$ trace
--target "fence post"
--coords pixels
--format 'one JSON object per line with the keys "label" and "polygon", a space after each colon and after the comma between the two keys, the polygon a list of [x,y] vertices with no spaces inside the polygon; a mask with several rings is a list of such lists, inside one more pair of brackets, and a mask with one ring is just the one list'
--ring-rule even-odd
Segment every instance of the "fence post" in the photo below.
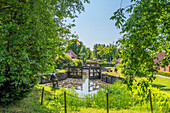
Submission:
{"label": "fence post", "polygon": [[81,68],[81,78],[83,78],[83,65]]}
{"label": "fence post", "polygon": [[151,94],[151,90],[149,88],[149,92],[150,102],[151,112],[153,113],[152,101]]}
{"label": "fence post", "polygon": [[89,78],[90,80],[90,76],[91,72],[90,73],[91,69],[90,71],[91,65],[89,68]]}
{"label": "fence post", "polygon": [[64,91],[64,95],[65,105],[65,113],[67,113],[67,109],[66,98],[66,91]]}
{"label": "fence post", "polygon": [[42,91],[41,101],[41,105],[43,105],[43,98],[44,92],[44,88],[43,86]]}
{"label": "fence post", "polygon": [[43,82],[43,76],[41,74],[40,79],[40,84],[44,83]]}
{"label": "fence post", "polygon": [[107,113],[109,113],[109,102],[108,95],[108,91],[106,95],[107,99]]}
{"label": "fence post", "polygon": [[100,63],[99,67],[100,65],[99,74],[99,79],[103,79],[102,78],[101,75],[102,77],[101,72],[101,67],[102,65]]}
{"label": "fence post", "polygon": [[68,64],[68,77],[70,77],[70,64]]}

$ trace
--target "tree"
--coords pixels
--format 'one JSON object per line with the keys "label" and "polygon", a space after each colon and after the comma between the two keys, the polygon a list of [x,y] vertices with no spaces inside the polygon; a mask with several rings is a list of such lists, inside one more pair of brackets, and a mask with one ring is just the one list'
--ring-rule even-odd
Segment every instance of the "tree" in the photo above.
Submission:
{"label": "tree", "polygon": [[[0,98],[0,103],[4,104],[8,104],[15,100],[19,100],[26,96],[32,89],[36,82],[36,78],[32,75],[36,75],[39,71],[44,70],[47,68],[51,68],[55,65],[54,60],[57,53],[60,53],[58,47],[59,47],[58,43],[62,36],[70,33],[70,28],[75,25],[68,25],[64,24],[65,18],[71,18],[73,21],[76,16],[77,18],[76,12],[80,12],[85,11],[81,0],[71,0],[67,1],[63,0],[64,1],[54,0],[0,0],[0,14],[1,12],[0,21],[0,51],[1,49],[0,56],[0,69],[1,67],[0,76],[0,91],[1,89]],[[84,2],[88,2],[88,0],[84,0]]]}
{"label": "tree", "polygon": [[113,59],[117,59],[118,57],[118,51],[117,46],[112,43],[112,44],[107,45],[101,44],[95,44],[93,50],[96,58],[98,58],[104,60],[105,58],[105,52],[106,54],[106,60],[108,61],[112,61]]}
{"label": "tree", "polygon": [[[122,72],[127,78],[125,81],[128,85],[130,89],[135,80],[135,77],[144,77],[148,79],[146,80],[142,80],[137,84],[143,86],[143,90],[147,90],[145,89],[148,85],[148,82],[152,82],[154,79],[154,74],[156,71],[156,66],[160,66],[160,65],[164,66],[169,64],[170,62],[170,32],[169,34],[170,28],[169,29],[170,23],[170,10],[170,2],[167,0],[131,0],[132,4],[124,8],[119,8],[115,13],[114,11],[114,15],[110,18],[116,21],[115,25],[119,28],[121,28],[121,33],[123,33],[124,34],[122,39],[121,39],[116,43],[119,43],[122,49],[122,52],[121,50],[123,60],[122,61]],[[154,59],[156,59],[155,55],[159,54],[161,50],[165,52],[165,58],[161,61],[157,63],[154,62]],[[126,20],[126,18],[124,15],[125,12],[131,13],[130,17]]]}
{"label": "tree", "polygon": [[[77,55],[78,55],[79,58],[79,53],[82,47],[84,46],[82,41],[80,41],[77,39],[71,39],[70,41],[69,39],[67,46],[66,44],[65,52],[69,51],[67,50],[71,50]],[[75,43],[79,42],[81,44],[77,46],[77,44]]]}

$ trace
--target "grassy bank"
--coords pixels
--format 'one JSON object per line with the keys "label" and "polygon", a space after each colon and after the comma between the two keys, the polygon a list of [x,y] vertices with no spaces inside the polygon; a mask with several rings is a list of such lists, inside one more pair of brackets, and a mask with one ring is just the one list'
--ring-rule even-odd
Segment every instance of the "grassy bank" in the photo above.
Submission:
{"label": "grassy bank", "polygon": [[[156,79],[151,83],[150,83],[152,86],[157,88],[161,90],[162,91],[166,92],[170,94],[170,79],[160,77],[156,76],[155,75]],[[110,68],[113,70],[113,72],[108,72],[104,71],[103,73],[116,76],[124,77],[121,73],[121,72],[120,68],[117,73],[115,72],[114,72],[114,68],[112,67],[107,67]],[[137,78],[138,82],[139,81],[142,79],[147,79],[145,78]]]}
{"label": "grassy bank", "polygon": [[[34,113],[38,112],[42,113],[51,112],[60,113],[64,113],[64,97],[63,92],[66,91],[67,93],[67,112],[70,113],[105,113],[106,111],[106,94],[108,91],[109,95],[109,103],[110,113],[120,112],[127,113],[131,112],[134,113],[142,113],[149,112],[150,110],[150,105],[148,95],[148,93],[141,92],[140,87],[136,89],[135,86],[133,92],[127,90],[127,86],[123,84],[121,81],[117,82],[113,85],[106,86],[95,95],[91,96],[89,95],[84,98],[97,98],[95,99],[78,99],[78,94],[75,93],[73,89],[64,89],[66,88],[55,89],[55,90],[49,86],[37,85],[33,91],[28,97],[23,100],[19,102],[14,103],[13,105],[2,107],[0,107],[0,112],[4,113],[9,112],[19,112]],[[154,112],[170,112],[170,107],[169,109],[170,101],[170,96],[152,87],[150,87],[152,92],[153,102],[153,106]],[[41,99],[41,92],[43,86],[45,88],[43,105],[40,105]],[[131,98],[135,98],[137,99],[129,100],[119,100],[122,99],[128,99]],[[142,94],[146,94],[144,95],[138,98],[138,96]],[[103,97],[100,96],[105,96]],[[116,98],[121,98],[119,99]]]}

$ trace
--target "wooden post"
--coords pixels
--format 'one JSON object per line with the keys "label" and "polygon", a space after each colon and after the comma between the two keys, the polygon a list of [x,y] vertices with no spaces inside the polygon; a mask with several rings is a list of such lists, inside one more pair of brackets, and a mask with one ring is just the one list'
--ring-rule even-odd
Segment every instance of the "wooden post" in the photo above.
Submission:
{"label": "wooden post", "polygon": [[150,102],[151,112],[153,113],[152,100],[151,96],[151,92],[149,88],[149,92]]}
{"label": "wooden post", "polygon": [[68,77],[70,77],[70,64],[68,64]]}
{"label": "wooden post", "polygon": [[108,95],[108,91],[106,95],[107,101],[107,113],[109,113],[109,102]]}
{"label": "wooden post", "polygon": [[83,65],[81,68],[81,78],[83,78]]}
{"label": "wooden post", "polygon": [[67,113],[67,109],[66,98],[66,91],[64,91],[64,95],[65,105],[65,113]]}
{"label": "wooden post", "polygon": [[43,86],[42,91],[41,101],[41,105],[43,105],[43,98],[44,92],[44,88]]}
{"label": "wooden post", "polygon": [[90,71],[91,65],[89,68],[89,80],[90,78],[90,74],[91,72]]}
{"label": "wooden post", "polygon": [[78,78],[78,68],[76,68],[76,75]]}
{"label": "wooden post", "polygon": [[101,73],[101,65],[100,63],[99,74],[99,79],[103,78],[100,76],[102,76]]}
{"label": "wooden post", "polygon": [[94,72],[94,66],[93,68],[93,79],[95,75]]}
{"label": "wooden post", "polygon": [[40,80],[40,84],[44,83],[42,82],[43,78],[43,77],[41,74]]}

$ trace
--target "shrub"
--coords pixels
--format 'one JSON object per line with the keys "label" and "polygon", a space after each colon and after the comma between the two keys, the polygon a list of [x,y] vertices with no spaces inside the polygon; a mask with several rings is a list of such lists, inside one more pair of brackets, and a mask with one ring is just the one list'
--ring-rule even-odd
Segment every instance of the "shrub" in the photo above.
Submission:
{"label": "shrub", "polygon": [[114,67],[115,64],[111,63],[102,63],[100,64],[104,67]]}
{"label": "shrub", "polygon": [[97,60],[96,62],[86,61],[86,64],[91,64],[89,63],[94,64],[98,64]]}
{"label": "shrub", "polygon": [[19,74],[20,73],[16,74],[10,73],[2,75],[0,75],[0,82],[1,80],[0,87],[0,92],[1,90],[0,97],[0,101],[1,105],[5,105],[9,104],[18,100],[20,100],[27,96],[32,90],[34,86],[37,82],[37,78],[34,77],[30,71],[30,73],[22,72]]}
{"label": "shrub", "polygon": [[76,67],[77,66],[83,66],[83,61],[78,59],[72,59]]}
{"label": "shrub", "polygon": [[161,75],[165,76],[170,77],[170,72],[162,71],[158,70],[158,73],[156,74]]}
{"label": "shrub", "polygon": [[57,57],[55,61],[56,65],[56,68],[61,68],[62,67],[63,68],[67,68],[69,63],[71,65],[75,65],[75,64],[70,56],[66,54],[63,54],[65,55],[58,57],[60,56]]}

